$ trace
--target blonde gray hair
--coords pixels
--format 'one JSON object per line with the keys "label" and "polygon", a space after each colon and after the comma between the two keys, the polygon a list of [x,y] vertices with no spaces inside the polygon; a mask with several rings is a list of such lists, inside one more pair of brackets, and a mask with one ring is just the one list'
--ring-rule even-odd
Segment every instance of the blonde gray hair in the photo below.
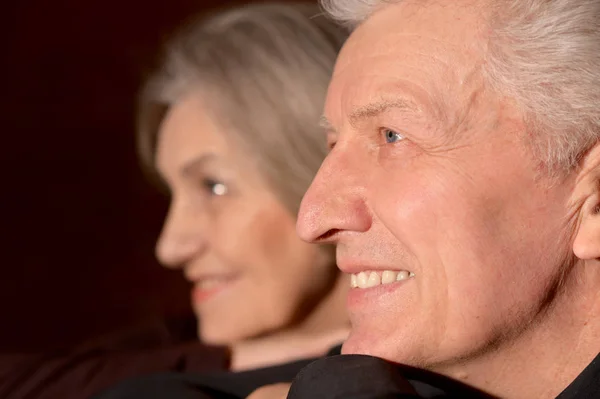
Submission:
{"label": "blonde gray hair", "polygon": [[220,12],[206,18],[194,19],[167,42],[161,64],[157,70],[148,80],[140,95],[138,117],[138,148],[143,164],[153,169],[157,136],[162,121],[168,109],[188,94],[198,93],[209,108],[198,112],[208,112],[233,139],[240,143],[257,164],[259,170],[285,205],[295,216],[302,197],[312,180],[326,154],[325,136],[318,126],[328,84],[337,55],[349,32],[324,16],[317,5],[268,3],[251,5]]}
{"label": "blonde gray hair", "polygon": [[[484,69],[484,73],[492,87],[502,94],[514,99],[523,112],[525,121],[531,133],[534,154],[551,170],[569,170],[578,164],[580,157],[600,139],[600,1],[593,0],[487,0],[492,11],[489,23],[491,34]],[[380,8],[404,0],[322,0],[324,8],[336,19],[352,27],[356,26]]]}

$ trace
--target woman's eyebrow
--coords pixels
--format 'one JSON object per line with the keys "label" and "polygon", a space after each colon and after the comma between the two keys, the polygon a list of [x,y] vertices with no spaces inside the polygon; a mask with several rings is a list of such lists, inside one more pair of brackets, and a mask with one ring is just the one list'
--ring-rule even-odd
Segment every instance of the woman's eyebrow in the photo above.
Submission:
{"label": "woman's eyebrow", "polygon": [[217,157],[215,153],[205,153],[192,159],[184,164],[181,169],[181,175],[188,177],[194,174],[195,171],[202,167],[207,163],[213,160]]}

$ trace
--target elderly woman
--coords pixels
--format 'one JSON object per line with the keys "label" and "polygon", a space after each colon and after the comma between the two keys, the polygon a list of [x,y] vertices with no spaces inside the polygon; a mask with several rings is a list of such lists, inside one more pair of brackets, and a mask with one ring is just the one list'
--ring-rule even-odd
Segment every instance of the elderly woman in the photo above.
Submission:
{"label": "elderly woman", "polygon": [[[191,298],[198,320],[198,338],[206,344],[229,348],[228,370],[241,373],[222,373],[204,377],[181,374],[180,378],[201,378],[194,383],[237,397],[244,397],[262,384],[291,380],[300,368],[316,357],[325,355],[346,338],[349,326],[344,307],[349,281],[336,269],[332,247],[307,245],[297,237],[294,224],[301,199],[326,154],[326,142],[319,121],[335,58],[348,33],[323,16],[316,5],[259,4],[228,10],[189,23],[167,43],[161,65],[149,78],[140,96],[138,142],[143,165],[171,192],[171,207],[157,246],[157,256],[165,266],[181,270],[193,286]],[[117,381],[118,375],[130,377],[160,371],[197,372],[198,349],[160,355],[150,353],[128,354],[110,363],[68,361],[78,367],[60,376],[60,387],[35,386],[35,392],[49,391],[45,397],[84,397]],[[152,392],[131,394],[135,397],[150,397],[159,393],[150,382],[141,384]],[[15,397],[39,397],[10,388]],[[131,384],[113,393],[126,395]],[[57,379],[57,370],[52,371],[47,379]]]}
{"label": "elderly woman", "polygon": [[231,354],[230,369],[240,370],[322,355],[345,338],[349,326],[344,310],[348,281],[336,268],[332,247],[308,245],[298,238],[295,229],[295,217],[302,197],[326,154],[325,136],[318,126],[327,86],[337,54],[346,36],[343,30],[319,15],[318,6],[303,4],[290,5],[264,4],[229,10],[187,25],[168,43],[162,64],[149,79],[142,93],[139,116],[139,150],[145,165],[155,172],[171,193],[170,210],[157,246],[157,257],[167,267],[179,269],[193,285],[191,299],[198,321],[198,337],[207,344],[228,346]]}
{"label": "elderly woman", "polygon": [[301,368],[313,359],[324,355],[346,338],[349,326],[344,307],[350,281],[336,269],[332,247],[305,244],[295,232],[296,215],[302,197],[326,154],[325,138],[319,123],[326,90],[337,54],[345,39],[345,31],[320,15],[318,7],[313,5],[262,4],[233,9],[189,24],[168,43],[162,64],[148,80],[141,97],[139,119],[139,150],[145,165],[171,192],[170,210],[157,246],[157,256],[165,266],[180,269],[193,285],[191,298],[198,320],[198,336],[204,343],[229,347],[231,372],[208,375],[180,374],[157,375],[127,382],[104,394],[102,398],[171,397],[227,398],[245,397],[261,385],[290,381]]}
{"label": "elderly woman", "polygon": [[145,165],[171,192],[171,207],[157,246],[157,256],[165,266],[180,269],[193,285],[191,300],[198,319],[198,338],[205,343],[229,347],[231,372],[208,375],[182,374],[158,375],[128,382],[105,394],[103,398],[167,397],[244,397],[263,385],[291,380],[300,369],[314,358],[323,356],[347,337],[349,325],[344,308],[350,280],[336,269],[332,246],[315,246],[302,242],[295,231],[296,215],[303,195],[326,155],[325,135],[319,125],[326,90],[337,54],[346,37],[345,31],[321,16],[317,5],[262,4],[233,9],[189,24],[168,43],[162,64],[148,80],[141,97],[139,119],[139,150]]}

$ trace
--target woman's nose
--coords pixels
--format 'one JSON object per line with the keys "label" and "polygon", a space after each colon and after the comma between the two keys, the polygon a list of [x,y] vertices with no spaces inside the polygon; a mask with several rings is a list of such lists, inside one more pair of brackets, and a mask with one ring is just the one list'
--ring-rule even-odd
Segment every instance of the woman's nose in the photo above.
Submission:
{"label": "woman's nose", "polygon": [[201,255],[207,246],[206,239],[202,225],[202,221],[192,215],[183,207],[172,204],[166,219],[160,236],[156,246],[156,255],[160,263],[164,266],[170,268],[176,268],[181,267],[187,262],[193,258]]}

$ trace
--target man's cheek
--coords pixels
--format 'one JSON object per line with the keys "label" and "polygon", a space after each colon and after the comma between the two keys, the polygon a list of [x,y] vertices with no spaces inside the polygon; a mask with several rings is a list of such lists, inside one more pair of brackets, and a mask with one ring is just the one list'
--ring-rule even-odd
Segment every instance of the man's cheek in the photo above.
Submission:
{"label": "man's cheek", "polygon": [[426,180],[413,175],[402,178],[391,179],[387,181],[383,180],[377,183],[378,188],[371,204],[374,212],[389,231],[405,244],[420,237],[425,238],[429,231],[437,225],[436,219],[440,206],[444,206],[444,202],[439,193],[427,184]]}

